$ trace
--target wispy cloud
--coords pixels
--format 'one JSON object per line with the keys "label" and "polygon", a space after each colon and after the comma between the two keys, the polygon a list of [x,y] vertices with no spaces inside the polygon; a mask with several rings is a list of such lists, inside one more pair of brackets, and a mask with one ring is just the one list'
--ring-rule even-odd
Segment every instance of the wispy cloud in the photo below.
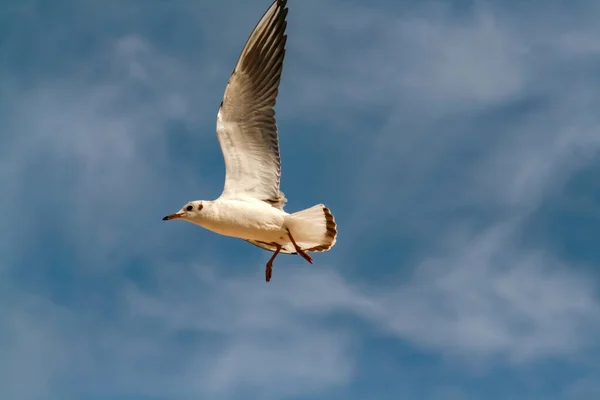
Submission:
{"label": "wispy cloud", "polygon": [[[310,266],[289,256],[279,259],[272,285],[262,284],[262,261],[254,248],[182,224],[165,226],[159,217],[194,197],[216,197],[222,185],[223,167],[214,133],[216,107],[242,42],[264,4],[233,1],[235,13],[221,5],[174,2],[141,7],[136,3],[68,9],[60,5],[46,16],[47,31],[34,28],[42,13],[34,7],[11,10],[18,21],[1,50],[10,56],[0,87],[11,101],[1,100],[0,173],[4,191],[0,203],[4,224],[0,231],[0,354],[0,391],[6,398],[78,398],[82,396],[170,398],[276,398],[326,395],[359,383],[377,393],[375,374],[360,358],[370,352],[373,338],[382,336],[411,347],[419,357],[433,356],[480,374],[499,366],[518,372],[542,362],[578,363],[596,353],[600,327],[596,261],[558,252],[539,231],[540,209],[558,215],[551,202],[574,179],[593,168],[599,146],[599,97],[593,90],[600,53],[594,44],[599,10],[593,2],[580,2],[568,9],[557,2],[524,4],[515,9],[493,2],[466,9],[439,2],[397,5],[330,0],[291,3],[287,61],[277,110],[283,152],[284,188],[293,209],[324,201],[334,210],[342,233],[334,252],[319,255],[318,265]],[[458,382],[432,382],[419,398],[470,398],[467,371]],[[580,381],[558,378],[563,398],[581,399],[598,389],[586,378],[598,365],[577,364],[583,372]],[[18,48],[38,49],[31,60],[20,58]],[[528,396],[547,392],[534,387]],[[481,392],[493,398],[494,388]]]}

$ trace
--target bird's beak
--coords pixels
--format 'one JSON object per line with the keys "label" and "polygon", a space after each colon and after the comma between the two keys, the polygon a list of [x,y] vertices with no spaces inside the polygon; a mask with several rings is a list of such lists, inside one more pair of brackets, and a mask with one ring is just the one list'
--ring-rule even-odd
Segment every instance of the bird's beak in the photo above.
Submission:
{"label": "bird's beak", "polygon": [[165,221],[175,219],[179,219],[181,218],[183,214],[181,213],[177,213],[173,214],[166,216],[161,220]]}

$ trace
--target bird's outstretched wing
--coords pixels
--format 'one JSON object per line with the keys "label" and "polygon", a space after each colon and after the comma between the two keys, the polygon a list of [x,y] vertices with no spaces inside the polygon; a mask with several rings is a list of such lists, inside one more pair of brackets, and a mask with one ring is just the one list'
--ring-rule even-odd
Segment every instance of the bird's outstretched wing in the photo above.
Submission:
{"label": "bird's outstretched wing", "polygon": [[265,13],[248,38],[226,88],[222,102],[217,115],[217,136],[221,146],[226,167],[226,178],[221,198],[257,199],[268,203],[278,208],[283,208],[285,197],[280,191],[280,161],[277,126],[274,111],[285,53],[287,16],[286,0],[276,0]]}

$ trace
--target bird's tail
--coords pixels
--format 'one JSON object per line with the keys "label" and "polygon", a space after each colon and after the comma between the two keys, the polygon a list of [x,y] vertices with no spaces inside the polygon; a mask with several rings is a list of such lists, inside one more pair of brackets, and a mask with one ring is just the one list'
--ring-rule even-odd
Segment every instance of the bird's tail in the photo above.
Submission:
{"label": "bird's tail", "polygon": [[337,235],[337,229],[334,217],[328,208],[321,203],[312,207],[289,215],[286,219],[286,225],[299,247],[305,251],[318,252],[326,251],[333,247],[336,241]]}

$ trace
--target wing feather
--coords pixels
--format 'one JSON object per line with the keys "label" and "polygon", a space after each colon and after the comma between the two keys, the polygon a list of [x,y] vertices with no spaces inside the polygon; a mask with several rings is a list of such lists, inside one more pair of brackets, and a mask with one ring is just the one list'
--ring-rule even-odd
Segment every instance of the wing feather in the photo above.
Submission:
{"label": "wing feather", "polygon": [[[275,252],[276,248],[276,246],[270,243],[247,239],[243,239],[246,241],[260,248],[271,252]],[[281,247],[280,253],[287,254],[298,254],[291,243],[285,245]]]}
{"label": "wing feather", "polygon": [[251,198],[264,201],[278,208],[282,208],[286,200],[280,189],[281,166],[279,150],[278,133],[274,108],[276,102],[285,54],[287,15],[286,0],[275,0],[259,21],[247,40],[225,90],[224,97],[217,115],[217,136],[221,146],[226,168],[226,175],[222,198]]}

